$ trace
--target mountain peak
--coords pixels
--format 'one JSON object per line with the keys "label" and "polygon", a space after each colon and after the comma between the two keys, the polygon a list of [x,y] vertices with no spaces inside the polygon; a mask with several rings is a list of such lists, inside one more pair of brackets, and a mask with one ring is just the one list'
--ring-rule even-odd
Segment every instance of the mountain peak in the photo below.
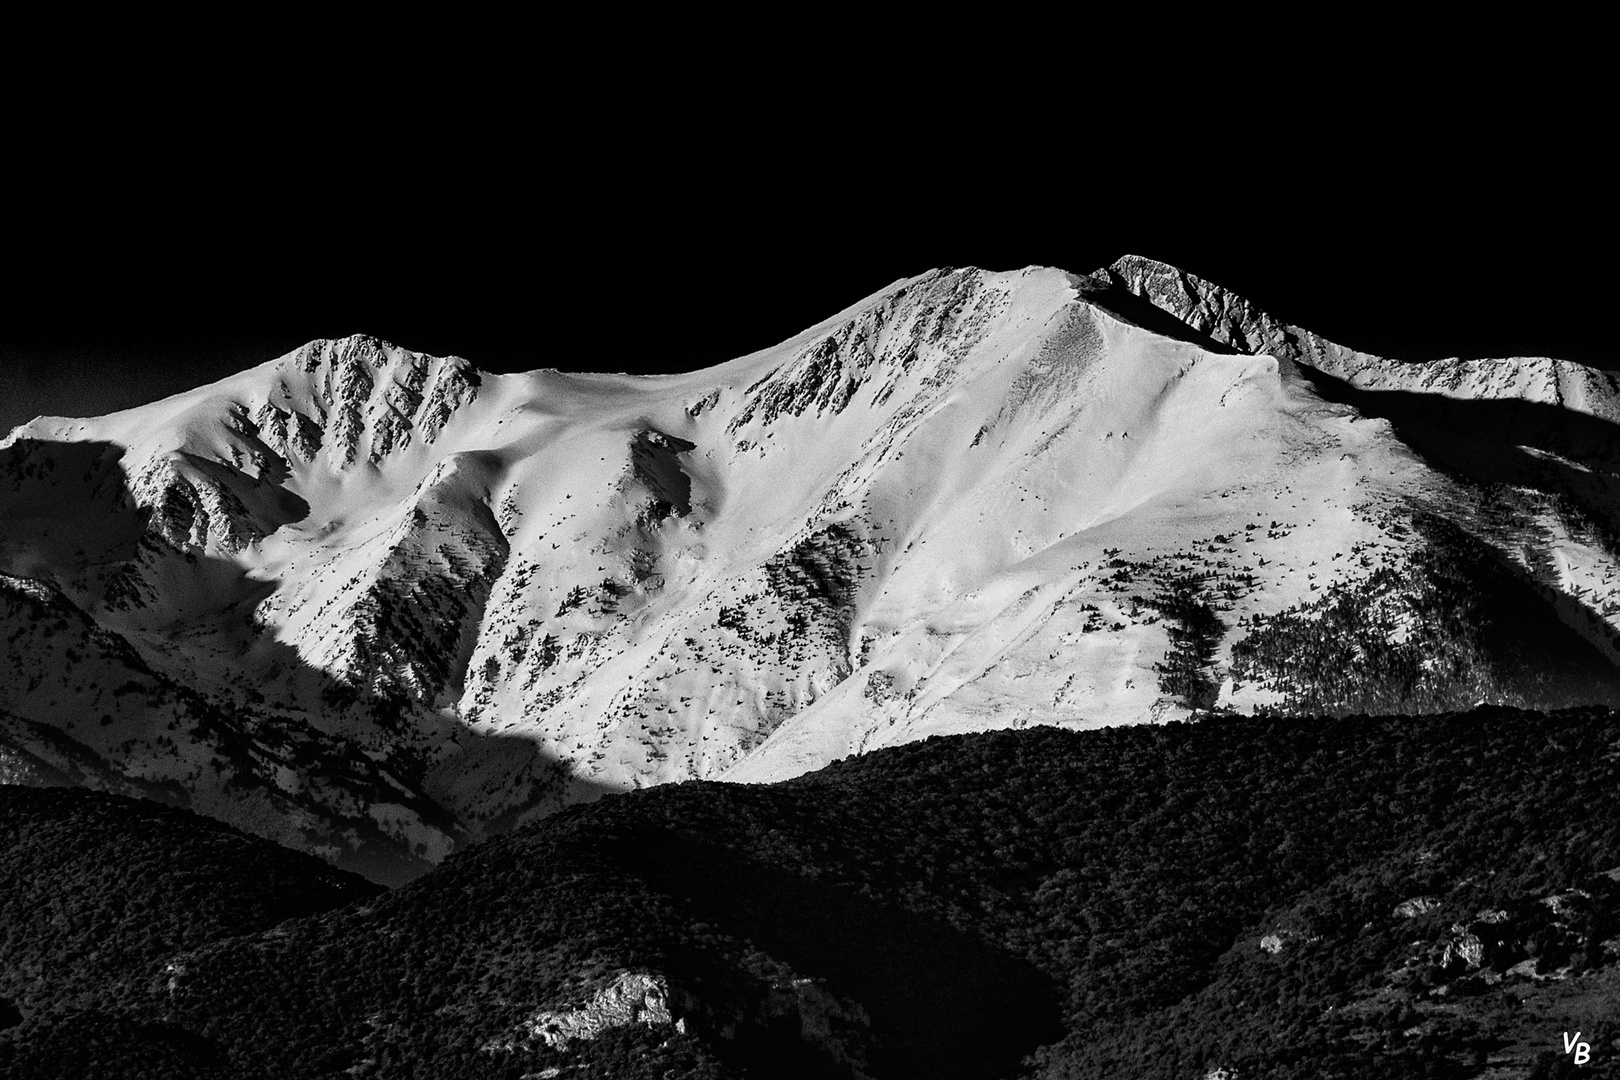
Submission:
{"label": "mountain peak", "polygon": [[[0,572],[52,581],[95,628],[122,635],[151,676],[124,675],[122,653],[75,687],[58,675],[100,639],[53,630],[20,643],[0,708],[78,740],[110,770],[173,781],[214,813],[251,823],[325,822],[319,843],[346,851],[380,828],[388,843],[432,859],[463,837],[597,793],[691,778],[769,779],[931,734],[1038,723],[1080,727],[1186,715],[1193,708],[1421,709],[1539,690],[1514,657],[1539,640],[1569,659],[1556,693],[1584,684],[1620,699],[1620,598],[1609,534],[1620,497],[1609,461],[1620,388],[1541,361],[1409,365],[1356,353],[1270,317],[1239,296],[1158,260],[1127,254],[1101,270],[941,268],[898,281],[776,345],[712,368],[659,379],[551,374],[487,378],[465,360],[417,353],[368,334],[318,339],[246,373],[115,416],[38,425],[29,444],[0,449]],[[112,689],[134,680],[160,694],[192,686],[244,718],[242,731],[202,723],[175,757],[168,714]],[[1335,618],[1356,626],[1330,664],[1300,666],[1294,651]],[[400,798],[358,831],[346,808],[374,798],[381,764]],[[1520,607],[1491,614],[1472,598],[1523,572]],[[40,624],[27,594],[3,588],[17,633]],[[1475,440],[1466,454],[1434,463],[1461,431]],[[1451,565],[1468,566],[1480,589],[1458,594]],[[1430,672],[1426,657],[1456,655],[1473,666]],[[1362,655],[1356,642],[1388,639],[1394,652]],[[223,754],[234,773],[204,767]]]}
{"label": "mountain peak", "polygon": [[305,435],[288,442],[288,432],[318,427],[331,441],[330,457],[337,468],[352,466],[363,451],[373,465],[418,438],[431,444],[452,414],[475,398],[484,376],[466,360],[456,357],[440,358],[404,349],[365,333],[340,338],[314,340],[275,362],[283,377],[275,388],[254,388],[267,396],[249,410],[256,425],[279,436],[278,452],[295,451],[305,458],[313,448]]}

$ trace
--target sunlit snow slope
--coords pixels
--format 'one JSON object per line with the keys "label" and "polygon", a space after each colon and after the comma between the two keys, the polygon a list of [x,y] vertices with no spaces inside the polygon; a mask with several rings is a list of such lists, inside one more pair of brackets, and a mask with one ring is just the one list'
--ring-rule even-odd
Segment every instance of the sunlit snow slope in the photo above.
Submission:
{"label": "sunlit snow slope", "polygon": [[34,420],[0,447],[0,596],[15,661],[0,690],[0,770],[15,781],[88,783],[169,798],[387,877],[436,858],[467,838],[595,793],[697,777],[778,779],[866,749],[936,734],[1039,723],[1085,726],[1177,718],[1197,707],[1420,711],[1489,699],[1535,704],[1619,699],[1620,390],[1610,375],[1542,358],[1405,365],[1328,344],[1174,268],[1130,257],[1087,277],[1050,269],[938,271],[898,283],[775,348],[702,371],[669,377],[487,373],[364,337],[321,342],[211,386],[107,418]]}

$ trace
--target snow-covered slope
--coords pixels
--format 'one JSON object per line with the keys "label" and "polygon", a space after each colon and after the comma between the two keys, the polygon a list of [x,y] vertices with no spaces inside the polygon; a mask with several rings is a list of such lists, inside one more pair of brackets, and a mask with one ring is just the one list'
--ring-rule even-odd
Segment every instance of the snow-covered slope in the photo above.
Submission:
{"label": "snow-covered slope", "polygon": [[[1101,272],[944,270],[900,282],[776,347],[708,370],[673,376],[494,375],[362,337],[320,342],[224,381],[139,409],[91,420],[40,418],[0,446],[0,586],[59,608],[105,656],[94,669],[18,630],[12,647],[33,657],[0,688],[14,760],[45,769],[41,739],[69,739],[82,782],[156,784],[212,813],[352,859],[362,816],[402,851],[430,861],[464,838],[596,793],[696,777],[779,779],[854,752],[940,733],[1039,723],[1094,725],[1183,717],[1194,707],[1429,708],[1487,697],[1546,703],[1572,696],[1617,700],[1616,458],[1620,394],[1611,376],[1547,359],[1404,365],[1333,346],[1175,269],[1130,257]],[[1466,414],[1425,415],[1437,400],[1519,411],[1476,438]],[[140,709],[106,711],[105,682],[141,678]],[[159,685],[183,689],[215,723],[180,718]]]}

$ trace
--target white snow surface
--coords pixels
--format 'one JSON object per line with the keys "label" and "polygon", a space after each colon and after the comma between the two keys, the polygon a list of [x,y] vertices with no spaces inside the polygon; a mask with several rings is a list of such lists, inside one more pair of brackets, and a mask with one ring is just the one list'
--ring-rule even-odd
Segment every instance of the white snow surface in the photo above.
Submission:
{"label": "white snow surface", "polygon": [[[1405,364],[1357,353],[1279,323],[1217,287],[1148,260],[1128,258],[1101,272],[942,270],[901,281],[775,347],[703,371],[656,377],[552,372],[497,376],[362,336],[316,343],[223,381],[137,409],[93,419],[37,418],[0,443],[15,481],[0,542],[0,571],[46,582],[160,675],[252,716],[274,715],[355,746],[445,808],[470,835],[598,793],[695,778],[776,781],[867,750],[942,734],[1038,724],[1084,727],[1185,717],[1188,704],[1162,694],[1154,668],[1169,648],[1165,624],[1138,602],[1146,586],[1117,587],[1114,560],[1253,577],[1225,621],[1276,612],[1362,571],[1343,552],[1398,561],[1409,538],[1388,528],[1388,507],[1462,500],[1456,482],[1405,445],[1388,422],[1323,399],[1306,377],[1310,367],[1362,388],[1529,402],[1620,423],[1615,376],[1540,357]],[[1577,606],[1620,628],[1614,558],[1588,539],[1548,530],[1561,582]],[[435,857],[453,845],[446,830],[393,803],[372,815],[381,829]],[[1105,296],[1104,285],[1130,290],[1187,325],[1186,335],[1146,327]],[[65,711],[29,690],[0,707],[65,726]],[[118,756],[120,720],[94,748],[128,772],[135,753]],[[1220,704],[1242,709],[1267,702],[1228,680]],[[72,476],[38,471],[77,444]]]}

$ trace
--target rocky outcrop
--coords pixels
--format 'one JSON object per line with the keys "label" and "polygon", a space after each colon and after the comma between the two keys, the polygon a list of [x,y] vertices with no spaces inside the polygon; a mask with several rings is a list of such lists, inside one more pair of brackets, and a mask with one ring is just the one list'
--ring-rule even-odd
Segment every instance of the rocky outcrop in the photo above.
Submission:
{"label": "rocky outcrop", "polygon": [[256,521],[240,497],[228,487],[201,475],[179,456],[155,460],[132,479],[132,490],[139,504],[152,510],[149,528],[171,546],[183,551],[212,551],[234,554],[267,535],[263,523]]}
{"label": "rocky outcrop", "polygon": [[480,373],[468,361],[452,357],[437,362],[437,369],[416,413],[416,425],[424,442],[431,444],[435,442],[449,420],[476,399],[481,383]]}
{"label": "rocky outcrop", "polygon": [[920,374],[920,390],[940,389],[964,358],[989,332],[991,320],[1005,308],[1008,294],[992,286],[980,271],[940,270],[891,293],[877,303],[800,349],[785,363],[774,368],[744,391],[742,405],[726,428],[733,435],[752,424],[767,426],[783,416],[841,414],[864,387],[872,386],[872,404],[882,407],[906,376]]}
{"label": "rocky outcrop", "polygon": [[572,1041],[595,1039],[607,1030],[637,1024],[653,1027],[665,1026],[684,1032],[685,1022],[672,1016],[669,1005],[669,986],[664,976],[645,972],[623,972],[585,1002],[564,1008],[540,1010],[518,1024],[512,1031],[486,1043],[483,1048],[487,1052],[508,1052],[530,1050],[540,1046],[562,1050]]}
{"label": "rocky outcrop", "polygon": [[1261,951],[1277,956],[1298,943],[1309,943],[1322,940],[1320,935],[1294,929],[1280,928],[1261,937],[1259,944]]}
{"label": "rocky outcrop", "polygon": [[829,992],[824,980],[779,973],[755,984],[751,989],[719,1000],[701,999],[687,990],[671,987],[666,975],[645,971],[620,971],[587,999],[536,1011],[481,1047],[486,1054],[532,1054],[563,1051],[580,1042],[594,1040],[613,1029],[640,1025],[677,1034],[699,1033],[718,1038],[724,1046],[746,1046],[770,1059],[803,1061],[807,1055],[824,1060],[852,1080],[869,1080],[867,1057],[872,1022],[862,1005]]}
{"label": "rocky outcrop", "polygon": [[1235,293],[1170,265],[1139,256],[1127,255],[1089,277],[1104,287],[1116,287],[1140,297],[1197,332],[1238,351],[1251,354],[1266,353],[1283,360],[1305,364],[1318,370],[1336,371],[1360,368],[1371,362],[1388,365],[1388,361],[1345,348],[1312,333],[1276,319]]}
{"label": "rocky outcrop", "polygon": [[307,464],[315,459],[322,446],[323,432],[319,422],[300,412],[290,408],[281,408],[268,401],[261,405],[252,418],[260,438],[285,458],[292,458]]}
{"label": "rocky outcrop", "polygon": [[651,429],[636,432],[632,440],[630,450],[630,476],[650,493],[652,499],[645,516],[652,521],[673,515],[683,517],[691,512],[692,480],[682,467],[679,457],[697,448],[692,442]]}
{"label": "rocky outcrop", "polygon": [[[1615,425],[1620,424],[1620,374],[1546,357],[1454,358],[1409,362],[1369,354],[1334,343],[1306,329],[1283,322],[1226,289],[1166,264],[1137,256],[1127,256],[1088,277],[1100,288],[1120,290],[1146,301],[1219,344],[1246,353],[1267,353],[1285,364],[1303,365],[1312,384],[1330,400],[1344,401],[1371,415],[1410,421],[1406,410],[1418,405],[1427,410],[1423,419],[1477,439],[1482,436],[1512,446],[1530,446],[1574,459],[1606,476],[1583,478],[1583,484],[1606,486],[1612,499],[1620,454],[1616,453]],[[1487,415],[1478,409],[1481,402],[1494,407]]]}
{"label": "rocky outcrop", "polygon": [[1395,907],[1393,914],[1396,918],[1411,919],[1426,913],[1439,907],[1439,900],[1432,896],[1418,896],[1403,901]]}
{"label": "rocky outcrop", "polygon": [[346,338],[311,342],[292,355],[290,370],[307,381],[312,399],[321,413],[320,434],[307,427],[317,422],[299,412],[295,417],[272,400],[266,407],[290,414],[282,420],[261,408],[256,418],[289,449],[308,459],[325,442],[332,464],[340,470],[352,467],[364,451],[365,459],[375,465],[409,447],[417,439],[432,445],[448,421],[476,398],[482,378],[474,367],[461,358],[436,358],[402,349],[364,334]]}
{"label": "rocky outcrop", "polygon": [[1445,942],[1440,961],[1441,968],[1449,968],[1459,964],[1466,966],[1469,970],[1478,969],[1484,961],[1485,952],[1484,945],[1479,936],[1460,923],[1451,926],[1448,938]]}
{"label": "rocky outcrop", "polygon": [[1394,909],[1392,917],[1409,921],[1416,936],[1404,974],[1396,976],[1397,983],[1407,979],[1432,996],[1474,993],[1480,985],[1493,985],[1505,979],[1565,978],[1572,972],[1607,963],[1620,954],[1620,942],[1608,940],[1620,895],[1608,878],[1595,877],[1590,888],[1568,888],[1536,899],[1526,895],[1467,914],[1434,896],[1418,896],[1403,902]]}

